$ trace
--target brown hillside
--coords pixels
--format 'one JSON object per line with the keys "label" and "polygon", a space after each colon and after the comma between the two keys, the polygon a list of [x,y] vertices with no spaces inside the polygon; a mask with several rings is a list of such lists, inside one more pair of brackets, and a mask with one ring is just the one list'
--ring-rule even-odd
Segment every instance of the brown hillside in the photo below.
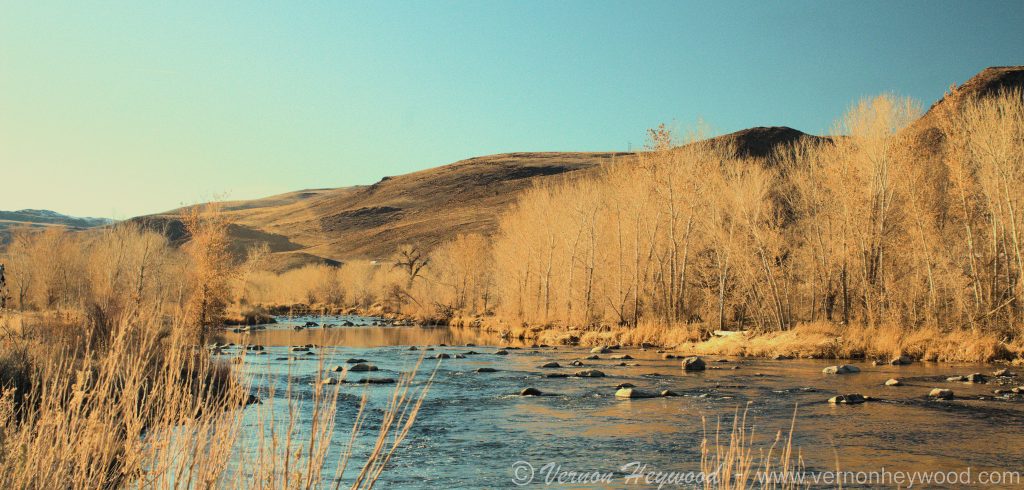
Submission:
{"label": "brown hillside", "polygon": [[[387,257],[402,243],[416,243],[430,248],[460,233],[492,233],[496,228],[499,215],[513,203],[519,191],[536,184],[560,179],[585,177],[602,165],[630,160],[630,153],[510,153],[473,158],[440,167],[383,179],[373,185],[331,189],[304,190],[256,200],[225,203],[223,208],[235,225],[230,229],[238,252],[254,244],[266,242],[274,253],[273,268],[281,270],[309,263],[342,261],[360,258],[377,259]],[[983,71],[936,102],[922,118],[907,129],[912,144],[917,150],[937,160],[941,155],[941,125],[945,114],[965,98],[990,94],[1004,88],[1024,87],[1024,67],[994,67]],[[830,138],[810,135],[788,127],[756,127],[710,139],[710,144],[728,145],[743,157],[764,158],[777,148],[809,138],[817,142],[827,142]],[[174,213],[138,218],[165,229],[173,239],[184,239]]]}
{"label": "brown hillside", "polygon": [[710,139],[709,143],[716,145],[729,145],[735,149],[737,155],[741,157],[764,158],[771,156],[777,148],[794,144],[802,140],[808,139],[813,142],[826,142],[831,140],[827,137],[811,135],[789,127],[754,127]]}
{"label": "brown hillside", "polygon": [[945,96],[934,103],[925,114],[906,130],[910,139],[911,147],[923,161],[941,159],[944,144],[942,132],[950,113],[957,110],[962,102],[973,98],[989,96],[997,93],[1001,90],[1024,90],[1024,66],[988,67],[959,86],[953,86]]}
{"label": "brown hillside", "polygon": [[[306,190],[255,200],[224,203],[223,210],[235,224],[230,230],[238,252],[255,243],[266,242],[274,253],[288,256],[275,258],[276,269],[281,269],[324,260],[372,259],[388,257],[399,244],[410,242],[431,247],[459,233],[490,233],[496,225],[498,214],[512,202],[519,191],[538,182],[567,176],[571,173],[599,166],[630,155],[625,153],[511,153],[474,158],[427,170],[383,179],[373,185],[331,189]],[[151,226],[163,229],[174,239],[185,239],[175,211],[137,219]]]}
{"label": "brown hillside", "polygon": [[[416,243],[430,248],[461,233],[491,233],[496,229],[499,215],[512,204],[521,190],[533,185],[558,179],[585,177],[602,165],[630,159],[631,153],[513,153],[478,157],[431,169],[383,179],[373,185],[333,189],[304,190],[256,200],[224,203],[223,210],[234,223],[229,231],[235,240],[235,251],[240,254],[250,246],[264,241],[274,253],[272,269],[282,270],[310,263],[341,261],[362,258],[375,259],[387,257],[402,243]],[[712,144],[730,145],[742,156],[765,157],[777,146],[813,136],[786,127],[757,127],[713,138]],[[150,226],[163,229],[174,240],[185,240],[174,211],[160,215],[138,218]]]}

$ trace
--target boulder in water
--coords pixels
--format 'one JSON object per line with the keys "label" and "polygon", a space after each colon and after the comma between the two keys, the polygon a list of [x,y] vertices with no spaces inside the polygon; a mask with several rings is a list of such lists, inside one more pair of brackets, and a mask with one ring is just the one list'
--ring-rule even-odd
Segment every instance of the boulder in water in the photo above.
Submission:
{"label": "boulder in water", "polygon": [[913,363],[914,359],[909,356],[905,355],[901,355],[897,357],[890,360],[889,364],[894,366],[903,365],[908,365]]}
{"label": "boulder in water", "polygon": [[954,394],[952,390],[948,389],[939,388],[935,388],[930,391],[928,396],[931,398],[947,400],[954,398]]}
{"label": "boulder in water", "polygon": [[682,367],[684,371],[702,371],[706,369],[706,364],[700,357],[694,356],[685,358],[682,362]]}
{"label": "boulder in water", "polygon": [[616,398],[631,399],[648,398],[652,398],[656,396],[655,394],[630,387],[622,388],[617,390],[615,394]]}
{"label": "boulder in water", "polygon": [[861,369],[852,365],[844,364],[842,365],[830,366],[823,369],[823,374],[846,374],[859,373]]}
{"label": "boulder in water", "polygon": [[978,373],[974,373],[965,377],[964,381],[968,383],[974,383],[983,384],[988,382],[987,378],[985,375]]}
{"label": "boulder in water", "polygon": [[374,371],[378,371],[377,367],[371,364],[362,363],[358,363],[349,367],[347,371],[354,372],[361,372]]}
{"label": "boulder in water", "polygon": [[862,395],[858,393],[850,393],[852,394],[838,395],[833,397],[828,400],[830,404],[858,404],[863,403],[868,400]]}

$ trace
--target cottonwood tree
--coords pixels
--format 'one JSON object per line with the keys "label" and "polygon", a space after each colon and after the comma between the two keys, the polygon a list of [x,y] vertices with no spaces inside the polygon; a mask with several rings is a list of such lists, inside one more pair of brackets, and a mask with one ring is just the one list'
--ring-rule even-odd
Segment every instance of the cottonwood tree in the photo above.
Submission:
{"label": "cottonwood tree", "polygon": [[446,310],[462,312],[471,314],[487,312],[491,306],[493,285],[493,277],[492,273],[493,255],[490,242],[487,238],[479,234],[460,234],[454,239],[439,246],[432,254],[432,273],[429,281],[438,286],[432,302]]}
{"label": "cottonwood tree", "polygon": [[232,283],[237,273],[229,248],[228,223],[217,204],[210,204],[203,206],[193,206],[184,211],[181,217],[189,241],[182,247],[189,258],[188,272],[192,291],[188,305],[194,328],[184,333],[194,342],[206,342],[214,327],[222,323],[225,308],[232,298]]}

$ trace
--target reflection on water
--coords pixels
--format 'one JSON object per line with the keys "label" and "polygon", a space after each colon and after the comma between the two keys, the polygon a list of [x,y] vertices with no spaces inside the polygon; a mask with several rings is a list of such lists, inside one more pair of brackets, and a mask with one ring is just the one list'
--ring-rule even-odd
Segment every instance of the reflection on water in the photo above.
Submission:
{"label": "reflection on water", "polygon": [[520,346],[524,344],[502,341],[498,335],[482,336],[478,330],[466,328],[438,327],[347,327],[294,329],[289,327],[277,326],[247,334],[231,334],[228,338],[233,341],[273,346],[285,346],[310,344],[367,348],[388,346],[439,345],[463,346],[468,343],[482,343],[486,345],[515,345]]}
{"label": "reflection on water", "polygon": [[[906,470],[1016,469],[1024,454],[1024,401],[992,397],[993,384],[946,383],[945,376],[992,371],[991,366],[922,364],[874,367],[860,362],[862,373],[838,376],[820,374],[827,361],[802,360],[782,361],[707,358],[710,369],[701,373],[682,373],[678,360],[664,360],[654,351],[622,350],[636,359],[623,366],[616,359],[584,360],[585,368],[568,367],[569,362],[589,356],[584,348],[520,348],[505,356],[493,355],[497,346],[509,344],[496,336],[469,329],[442,327],[345,327],[293,330],[311,319],[299,318],[250,334],[229,334],[228,341],[266,345],[269,355],[247,356],[243,371],[253,374],[259,387],[286,384],[289,372],[299,396],[307,396],[320,375],[320,354],[326,367],[351,357],[365,358],[382,369],[373,376],[393,377],[412,368],[423,354],[477,352],[481,354],[440,361],[433,387],[404,448],[399,451],[380,483],[389,488],[420,488],[427,486],[512,488],[511,465],[520,459],[539,465],[552,461],[571,469],[610,471],[635,460],[661,471],[699,470],[704,417],[712,434],[719,416],[728,428],[732,414],[747,407],[765,446],[778,430],[788,430],[794,407],[799,404],[795,440],[810,468],[834,470],[836,452],[843,471]],[[378,409],[387,401],[391,387],[343,385],[336,426],[349,427],[361,390],[369,390],[372,405]],[[673,390],[679,397],[619,401],[613,396],[617,385],[625,381],[647,391]],[[825,402],[831,395],[857,391],[883,400],[860,405],[836,407]],[[927,401],[926,394],[933,387],[951,387],[959,397],[987,397],[946,402]],[[544,378],[550,372],[571,373],[588,367],[606,372],[605,378]],[[289,361],[288,345],[315,344],[318,355]],[[557,396],[521,397],[516,394],[528,386]],[[372,444],[373,432],[361,436],[356,458]],[[904,380],[905,387],[884,387],[884,381],[894,376]],[[408,351],[409,345],[433,346],[434,352]],[[541,363],[557,360],[564,368],[541,369]],[[476,367],[495,367],[495,373],[475,373]],[[347,434],[338,434],[335,441],[347,441]]]}

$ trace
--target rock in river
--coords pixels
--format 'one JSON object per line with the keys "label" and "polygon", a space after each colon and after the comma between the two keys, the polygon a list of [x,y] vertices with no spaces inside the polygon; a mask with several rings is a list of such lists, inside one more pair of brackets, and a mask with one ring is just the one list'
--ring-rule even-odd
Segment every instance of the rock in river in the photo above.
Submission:
{"label": "rock in river", "polygon": [[498,355],[507,355],[510,353],[506,350],[502,349],[500,350],[498,350],[493,354]]}
{"label": "rock in river", "polygon": [[902,386],[902,381],[898,379],[893,378],[886,381],[885,384],[887,386]]}
{"label": "rock in river", "polygon": [[610,349],[606,346],[600,346],[592,348],[591,351],[592,354],[604,354],[610,352]]}
{"label": "rock in river", "polygon": [[371,364],[362,363],[358,363],[349,367],[347,371],[354,372],[378,371],[377,367]]}
{"label": "rock in river", "polygon": [[369,362],[365,359],[357,358],[350,358],[345,361],[348,364],[352,364],[365,363]]}
{"label": "rock in river", "polygon": [[656,396],[654,393],[644,391],[634,388],[622,388],[617,390],[615,394],[616,398],[636,399],[637,398],[652,398]]}
{"label": "rock in river", "polygon": [[844,365],[831,366],[824,368],[822,372],[825,374],[844,374],[859,373],[860,369],[854,365],[842,364]]}
{"label": "rock in river", "polygon": [[601,371],[593,369],[586,370],[580,371],[574,374],[577,377],[605,377],[605,373]]}
{"label": "rock in river", "polygon": [[682,368],[686,371],[702,371],[706,369],[705,362],[699,357],[694,356],[685,358],[682,362]]}
{"label": "rock in river", "polygon": [[540,390],[530,387],[532,388],[527,388],[523,389],[520,393],[521,396],[541,396],[542,392]]}
{"label": "rock in river", "polygon": [[1010,371],[1006,368],[1003,368],[998,370],[993,373],[993,376],[1000,377],[1013,377],[1016,375]]}
{"label": "rock in river", "polygon": [[942,399],[948,400],[954,398],[954,394],[952,390],[939,388],[935,388],[931,390],[928,396],[931,398]]}
{"label": "rock in river", "polygon": [[828,400],[829,403],[834,404],[858,404],[863,403],[868,400],[862,395],[857,393],[850,393],[852,394],[838,395],[833,397]]}
{"label": "rock in river", "polygon": [[610,359],[617,360],[631,360],[634,358],[633,357],[627,354],[622,354],[624,355],[614,355],[610,357]]}
{"label": "rock in river", "polygon": [[487,367],[482,367],[477,369],[476,368],[475,372],[480,373],[492,373],[497,372],[497,370],[493,368]]}
{"label": "rock in river", "polygon": [[561,367],[559,363],[557,362],[549,362],[540,366],[540,368],[559,368]]}
{"label": "rock in river", "polygon": [[985,375],[978,373],[974,373],[965,377],[965,381],[968,383],[977,383],[981,384],[983,383],[987,383],[987,378]]}

